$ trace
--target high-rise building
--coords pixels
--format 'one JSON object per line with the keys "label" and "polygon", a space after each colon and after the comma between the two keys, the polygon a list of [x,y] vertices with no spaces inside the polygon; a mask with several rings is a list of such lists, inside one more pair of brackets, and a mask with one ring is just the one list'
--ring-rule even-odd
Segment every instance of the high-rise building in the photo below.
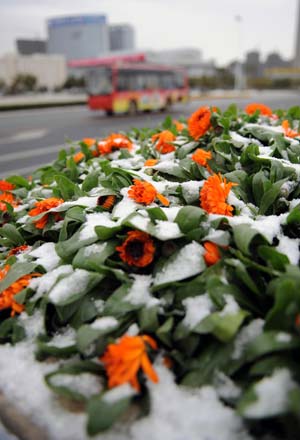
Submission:
{"label": "high-rise building", "polygon": [[44,40],[28,39],[17,39],[16,42],[17,50],[20,55],[30,55],[40,53],[46,53],[46,41]]}
{"label": "high-rise building", "polygon": [[110,50],[112,51],[133,50],[135,47],[135,40],[134,29],[131,25],[127,24],[117,24],[109,26],[109,30]]}
{"label": "high-rise building", "polygon": [[296,67],[300,67],[300,0],[298,0],[298,11],[297,18],[298,16],[297,23],[296,42],[296,49],[294,61],[294,66]]}
{"label": "high-rise building", "polygon": [[96,14],[92,15],[72,16],[55,18],[48,20],[48,43],[47,52],[50,54],[61,54],[65,56],[67,60],[74,59],[78,59],[98,57],[109,50],[109,35],[107,23],[105,15],[99,15]]}

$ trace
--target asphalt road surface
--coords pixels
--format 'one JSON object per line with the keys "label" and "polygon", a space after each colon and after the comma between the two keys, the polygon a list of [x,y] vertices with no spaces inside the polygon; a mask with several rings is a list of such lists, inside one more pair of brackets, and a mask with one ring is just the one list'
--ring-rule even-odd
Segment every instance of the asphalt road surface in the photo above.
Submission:
{"label": "asphalt road surface", "polygon": [[[101,112],[90,112],[86,106],[43,109],[36,110],[4,112],[0,112],[0,179],[16,174],[29,175],[34,169],[49,163],[55,159],[59,150],[68,146],[70,140],[79,140],[85,137],[96,137],[101,138],[113,132],[126,131],[133,127],[154,127],[163,120],[166,115],[159,113],[146,113],[133,116],[119,116],[107,117]],[[274,108],[287,108],[294,105],[300,105],[300,91],[298,92],[263,92],[252,94],[246,98],[230,98],[223,99],[213,98],[194,101],[184,106],[180,105],[174,107],[170,113],[173,118],[181,116],[188,116],[201,105],[218,105],[222,110],[234,101],[241,109],[249,102],[262,102]]]}

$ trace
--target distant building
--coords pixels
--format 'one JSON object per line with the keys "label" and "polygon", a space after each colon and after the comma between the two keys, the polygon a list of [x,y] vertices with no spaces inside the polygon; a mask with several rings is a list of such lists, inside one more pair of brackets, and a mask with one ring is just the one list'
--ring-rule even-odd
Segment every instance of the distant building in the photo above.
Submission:
{"label": "distant building", "polygon": [[246,54],[246,60],[244,66],[244,70],[247,76],[251,78],[256,78],[261,77],[263,69],[262,70],[262,65],[260,59],[260,53],[257,51],[251,51]]}
{"label": "distant building", "polygon": [[178,49],[174,49],[155,51],[148,51],[146,54],[147,61],[174,66],[179,66],[185,68],[190,79],[204,76],[214,76],[216,73],[216,69],[213,61],[204,61],[200,50],[192,48],[182,48]]}
{"label": "distant building", "polygon": [[60,54],[65,56],[67,60],[89,58],[97,57],[109,51],[109,36],[108,27],[105,15],[84,15],[80,16],[72,16],[55,18],[48,20],[48,43],[47,52],[50,54]]}
{"label": "distant building", "polygon": [[42,53],[42,54],[46,53],[46,41],[44,40],[28,39],[17,39],[16,42],[17,50],[20,55],[30,55],[38,53]]}
{"label": "distant building", "polygon": [[264,69],[277,68],[287,68],[291,67],[292,63],[290,61],[282,59],[282,58],[279,53],[273,52],[268,55],[266,60],[264,64]]}
{"label": "distant building", "polygon": [[109,26],[109,43],[111,51],[134,50],[135,48],[135,40],[134,29],[131,25],[127,24],[116,24]]}
{"label": "distant building", "polygon": [[37,83],[39,87],[46,87],[51,90],[62,85],[66,81],[67,75],[67,70],[66,61],[64,57],[60,55],[49,55],[43,54],[25,55],[27,56],[13,54],[9,54],[0,58],[0,78],[4,80],[7,85],[11,84],[16,76],[20,74],[29,74],[35,76],[37,79]]}

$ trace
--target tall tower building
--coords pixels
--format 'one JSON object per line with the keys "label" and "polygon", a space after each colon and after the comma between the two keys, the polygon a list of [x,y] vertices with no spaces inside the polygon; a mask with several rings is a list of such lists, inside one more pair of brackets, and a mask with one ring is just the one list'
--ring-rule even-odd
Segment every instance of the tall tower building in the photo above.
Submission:
{"label": "tall tower building", "polygon": [[117,24],[109,26],[110,51],[114,51],[131,50],[135,49],[135,44],[134,29],[131,25],[127,24]]}
{"label": "tall tower building", "polygon": [[65,56],[67,60],[98,57],[103,54],[109,51],[109,35],[106,17],[103,15],[92,14],[94,15],[71,16],[55,18],[48,20],[48,43],[47,52],[50,54],[61,54]]}
{"label": "tall tower building", "polygon": [[294,61],[294,66],[300,68],[300,0],[298,0],[298,8],[297,19],[297,23],[296,42],[296,49]]}

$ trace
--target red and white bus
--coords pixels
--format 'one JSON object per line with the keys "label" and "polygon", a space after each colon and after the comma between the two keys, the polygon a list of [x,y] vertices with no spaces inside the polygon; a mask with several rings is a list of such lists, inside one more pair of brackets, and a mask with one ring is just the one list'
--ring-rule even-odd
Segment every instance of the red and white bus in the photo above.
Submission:
{"label": "red and white bus", "polygon": [[165,110],[169,108],[173,104],[177,102],[186,102],[188,98],[188,85],[187,76],[184,70],[180,68],[173,68],[161,65],[157,65],[144,62],[133,62],[133,59],[123,60],[109,58],[103,59],[80,60],[69,63],[69,67],[85,69],[86,88],[89,96],[88,101],[88,105],[91,110],[103,110],[108,114],[115,114],[125,113],[134,114],[138,111]]}

